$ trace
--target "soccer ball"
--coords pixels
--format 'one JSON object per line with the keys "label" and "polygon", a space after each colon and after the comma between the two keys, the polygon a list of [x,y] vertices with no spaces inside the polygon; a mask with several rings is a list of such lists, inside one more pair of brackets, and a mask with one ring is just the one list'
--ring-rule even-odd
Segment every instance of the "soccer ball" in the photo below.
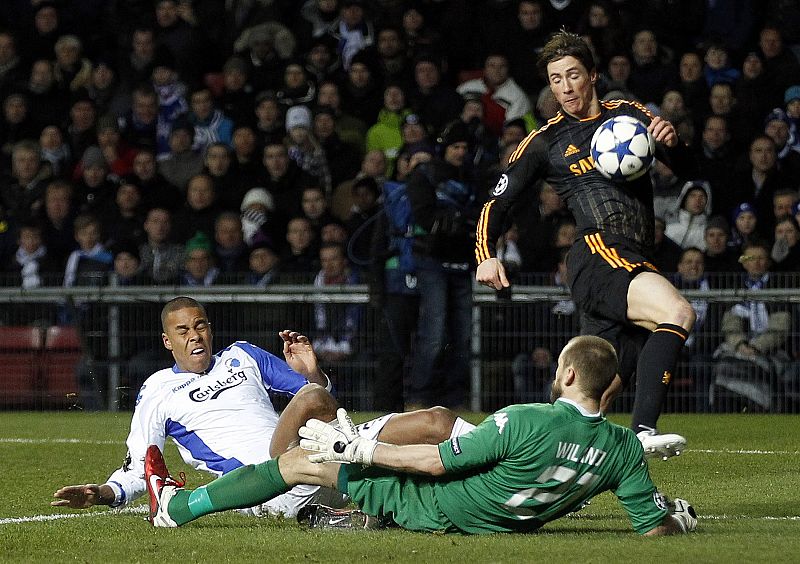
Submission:
{"label": "soccer ball", "polygon": [[630,181],[642,176],[650,169],[654,162],[655,142],[644,123],[632,117],[624,115],[619,115],[604,121],[597,129],[592,137],[590,149],[595,167],[602,175],[614,181]]}

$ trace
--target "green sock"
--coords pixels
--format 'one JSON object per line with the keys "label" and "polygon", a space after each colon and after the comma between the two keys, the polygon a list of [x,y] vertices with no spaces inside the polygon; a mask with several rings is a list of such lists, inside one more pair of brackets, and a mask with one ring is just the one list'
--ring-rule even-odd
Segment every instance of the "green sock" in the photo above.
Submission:
{"label": "green sock", "polygon": [[169,503],[168,514],[179,526],[207,514],[232,509],[251,507],[264,502],[290,489],[282,477],[278,468],[278,457],[260,464],[244,466],[230,472],[208,484],[195,490],[179,490]]}

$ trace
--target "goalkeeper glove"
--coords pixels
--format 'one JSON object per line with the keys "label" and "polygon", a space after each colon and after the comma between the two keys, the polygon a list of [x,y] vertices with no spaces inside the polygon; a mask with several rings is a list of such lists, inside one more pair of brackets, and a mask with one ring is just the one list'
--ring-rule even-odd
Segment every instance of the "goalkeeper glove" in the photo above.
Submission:
{"label": "goalkeeper glove", "polygon": [[694,508],[690,505],[688,501],[677,498],[670,503],[670,513],[674,519],[678,522],[683,533],[695,532],[698,520]]}
{"label": "goalkeeper glove", "polygon": [[372,464],[373,454],[378,442],[359,436],[354,424],[344,409],[340,408],[337,411],[337,420],[341,428],[339,429],[328,423],[315,419],[310,419],[299,431],[301,448],[316,452],[308,457],[309,461],[316,463],[325,462],[354,463],[368,466]]}

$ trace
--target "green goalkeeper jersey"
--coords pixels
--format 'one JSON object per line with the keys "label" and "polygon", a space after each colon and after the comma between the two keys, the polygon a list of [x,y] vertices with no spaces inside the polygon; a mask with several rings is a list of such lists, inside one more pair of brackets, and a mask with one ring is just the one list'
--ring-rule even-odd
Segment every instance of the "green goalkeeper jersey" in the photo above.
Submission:
{"label": "green goalkeeper jersey", "polygon": [[535,530],[543,524],[579,509],[583,502],[606,490],[611,490],[620,500],[637,532],[644,533],[661,524],[667,510],[650,477],[640,442],[632,431],[610,422],[602,416],[583,413],[576,403],[561,399],[552,404],[526,404],[509,406],[486,418],[477,428],[466,434],[441,443],[438,450],[448,475],[434,482],[435,495],[439,508],[458,528],[467,533],[520,532]]}

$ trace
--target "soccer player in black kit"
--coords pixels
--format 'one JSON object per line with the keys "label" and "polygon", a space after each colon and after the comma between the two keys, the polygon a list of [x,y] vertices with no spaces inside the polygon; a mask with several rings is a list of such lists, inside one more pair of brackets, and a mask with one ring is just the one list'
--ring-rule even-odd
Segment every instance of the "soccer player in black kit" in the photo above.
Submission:
{"label": "soccer player in black kit", "polygon": [[687,440],[677,434],[657,434],[656,426],[680,352],[696,318],[691,305],[649,261],[654,237],[653,189],[649,174],[632,181],[616,183],[599,174],[590,155],[590,140],[598,126],[613,115],[629,115],[644,122],[658,144],[657,157],[667,163],[679,177],[693,172],[694,165],[688,148],[680,141],[672,123],[654,116],[640,104],[622,100],[600,102],[595,87],[597,72],[591,51],[579,36],[561,30],[545,45],[538,59],[561,110],[543,127],[527,136],[510,157],[508,169],[501,175],[481,213],[476,236],[477,282],[499,290],[510,285],[503,266],[496,256],[495,245],[506,224],[508,210],[519,197],[536,197],[530,189],[542,178],[554,187],[576,218],[579,235],[569,251],[567,260],[572,296],[582,313],[581,333],[602,336],[616,347],[620,363],[620,373],[604,396],[603,411],[635,372],[636,388],[632,425],[648,455],[666,458],[680,453]]}

